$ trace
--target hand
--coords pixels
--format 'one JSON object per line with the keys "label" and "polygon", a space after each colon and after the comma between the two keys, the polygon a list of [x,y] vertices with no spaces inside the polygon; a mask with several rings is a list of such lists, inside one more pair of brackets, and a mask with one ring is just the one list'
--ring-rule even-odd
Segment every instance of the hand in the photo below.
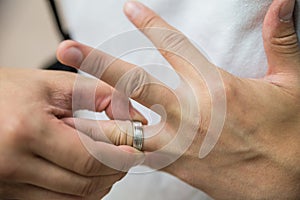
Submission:
{"label": "hand", "polygon": [[[263,33],[265,46],[269,67],[268,73],[261,79],[244,79],[236,77],[218,68],[211,63],[181,34],[149,9],[137,2],[130,2],[125,5],[125,13],[135,26],[141,30],[153,43],[183,79],[181,87],[176,90],[171,90],[142,70],[133,65],[81,44],[70,41],[64,42],[59,48],[57,54],[61,62],[79,68],[100,78],[112,86],[122,86],[117,89],[149,108],[153,105],[159,104],[163,106],[165,116],[159,125],[151,126],[144,126],[145,137],[144,146],[146,157],[145,164],[155,168],[168,158],[179,155],[180,158],[166,166],[162,170],[170,173],[198,188],[203,190],[213,197],[219,199],[297,199],[300,195],[300,137],[299,133],[300,123],[300,50],[292,18],[293,0],[275,0],[265,18]],[[125,132],[119,131],[117,122],[95,122],[87,120],[75,119],[64,119],[72,128],[79,124],[80,130],[97,138],[97,127],[102,127],[103,131],[99,135],[106,134],[114,143],[114,138],[119,138],[123,134],[132,135],[131,131]],[[199,151],[201,146],[210,153],[199,160]],[[211,130],[221,125],[221,135]],[[218,82],[215,70],[221,76],[222,84]],[[69,53],[70,49],[77,49],[76,54]],[[132,145],[125,140],[117,143]],[[97,61],[98,65],[89,65],[93,60]],[[219,117],[221,124],[214,121],[215,117]],[[147,137],[158,130],[158,134],[152,137]],[[80,56],[88,60],[75,60]],[[190,144],[186,150],[180,147]],[[153,151],[161,151],[154,156]],[[211,151],[210,146],[216,144]],[[144,84],[150,82],[159,84]],[[226,95],[226,105],[223,101]],[[122,79],[123,83],[118,83]]]}
{"label": "hand", "polygon": [[[83,144],[81,133],[62,122],[61,118],[72,116],[72,108],[73,89],[76,79],[82,79],[85,84],[77,87],[82,89],[77,94],[84,99],[90,88],[95,94],[98,101],[95,105],[96,111],[105,111],[111,116],[111,96],[113,89],[105,83],[91,79],[81,77],[71,73],[36,70],[16,70],[0,68],[0,119],[1,123],[0,130],[0,198],[9,199],[51,200],[56,199],[99,199],[106,194],[114,183],[122,178],[129,167],[141,162],[144,155],[127,146],[119,147],[101,142],[96,142],[86,137],[94,146],[93,152],[89,152]],[[97,160],[91,153],[98,154],[105,157],[117,159],[118,163],[124,171],[119,171],[106,166]],[[91,105],[78,101],[73,107],[80,109],[91,109]],[[143,121],[143,117],[130,106],[131,117]],[[97,89],[90,86],[96,84]]]}

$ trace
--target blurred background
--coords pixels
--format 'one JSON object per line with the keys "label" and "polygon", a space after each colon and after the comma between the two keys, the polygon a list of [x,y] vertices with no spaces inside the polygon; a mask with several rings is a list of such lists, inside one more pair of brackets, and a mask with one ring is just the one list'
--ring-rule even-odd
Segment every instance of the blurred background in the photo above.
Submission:
{"label": "blurred background", "polygon": [[0,0],[0,55],[0,67],[12,67],[35,68],[40,68],[48,66],[55,61],[55,51],[61,39],[54,20],[52,14],[48,1],[34,0]]}

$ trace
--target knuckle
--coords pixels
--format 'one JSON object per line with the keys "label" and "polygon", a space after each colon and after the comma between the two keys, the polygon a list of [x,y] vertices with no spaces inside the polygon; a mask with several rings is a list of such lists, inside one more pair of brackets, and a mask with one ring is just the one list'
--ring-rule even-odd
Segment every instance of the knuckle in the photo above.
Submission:
{"label": "knuckle", "polygon": [[6,120],[5,126],[1,127],[1,132],[4,133],[3,136],[14,145],[23,144],[21,145],[27,144],[27,145],[32,141],[34,140],[37,135],[36,134],[45,131],[42,129],[37,128],[39,127],[32,127],[34,126],[31,120],[29,119],[25,119],[29,117],[23,117],[21,113],[17,118],[13,118],[7,121]]}
{"label": "knuckle", "polygon": [[13,156],[9,156],[9,152],[8,154],[0,154],[0,180],[11,180],[15,178],[16,178],[17,174],[18,171],[21,166],[17,159],[18,155],[18,148],[22,148],[24,145],[28,145],[34,136],[33,137],[32,131],[27,131],[21,123],[20,121],[16,123],[15,122],[11,123],[6,123],[5,128],[3,126],[1,130],[2,136],[2,141],[6,142],[1,144],[1,148],[7,149],[8,151],[13,150]]}
{"label": "knuckle", "polygon": [[100,164],[100,162],[94,158],[91,154],[89,154],[86,159],[83,160],[83,163],[79,169],[78,172],[83,175],[88,176],[96,175],[99,171],[101,166],[99,166]]}
{"label": "knuckle", "polygon": [[161,51],[164,57],[171,57],[178,54],[184,47],[188,40],[184,35],[177,31],[170,30],[166,30],[164,35],[161,38],[161,42],[160,47],[161,45]]}
{"label": "knuckle", "polygon": [[159,17],[158,16],[154,14],[149,14],[151,15],[147,15],[141,23],[141,27],[142,29],[144,28],[155,27],[157,22],[159,19]]}
{"label": "knuckle", "polygon": [[[58,106],[60,107],[64,107],[68,108],[69,106],[67,105],[71,105],[72,99],[72,95],[70,90],[68,93],[64,93],[59,89],[54,89],[51,91],[50,98],[53,104]],[[65,80],[69,80],[67,79],[62,79]]]}
{"label": "knuckle", "polygon": [[78,194],[84,197],[88,196],[92,194],[96,191],[98,186],[94,180],[95,179],[89,178],[91,179],[87,179],[81,187],[79,191],[80,194]]}
{"label": "knuckle", "polygon": [[292,32],[291,34],[283,35],[285,36],[273,37],[271,39],[271,47],[275,52],[283,54],[295,54],[300,51],[299,50],[298,38],[296,32]]}
{"label": "knuckle", "polygon": [[129,73],[126,79],[125,88],[125,93],[128,97],[129,96],[134,99],[143,99],[145,98],[147,94],[147,90],[148,86],[145,84],[149,83],[150,78],[147,72],[143,69],[139,67],[137,67]]}

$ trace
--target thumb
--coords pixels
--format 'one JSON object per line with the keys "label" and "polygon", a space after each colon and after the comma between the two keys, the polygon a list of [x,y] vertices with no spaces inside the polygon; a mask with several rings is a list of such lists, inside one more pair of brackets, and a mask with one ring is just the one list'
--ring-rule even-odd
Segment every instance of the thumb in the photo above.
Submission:
{"label": "thumb", "polygon": [[295,5],[295,0],[274,0],[268,11],[264,21],[263,34],[264,44],[269,66],[268,75],[277,73],[288,72],[300,72],[300,50],[297,35],[294,24],[293,20],[293,16]]}

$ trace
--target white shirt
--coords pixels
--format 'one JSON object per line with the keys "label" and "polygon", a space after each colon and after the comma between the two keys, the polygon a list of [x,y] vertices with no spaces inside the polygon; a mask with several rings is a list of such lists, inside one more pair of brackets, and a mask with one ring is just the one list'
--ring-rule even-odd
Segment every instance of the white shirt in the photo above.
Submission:
{"label": "white shirt", "polygon": [[[238,76],[245,77],[262,77],[265,73],[267,69],[267,64],[263,46],[262,35],[262,25],[265,14],[273,0],[158,0],[140,0],[161,16],[169,23],[177,28],[200,46],[214,64]],[[69,30],[75,40],[96,47],[100,44],[110,41],[112,37],[134,29],[133,25],[129,22],[123,13],[122,8],[126,0],[115,0],[111,1],[107,0],[62,0],[65,16],[67,20]],[[140,175],[130,174],[114,187],[112,191],[105,199],[126,199],[130,200],[143,199],[179,199],[204,199],[208,198],[203,193],[196,189],[191,187],[175,178],[160,172],[156,172]],[[133,56],[126,57],[136,64],[140,64],[141,60],[141,56]],[[153,55],[146,55],[142,57],[142,65],[154,58]],[[127,41],[129,46],[131,41]]]}

